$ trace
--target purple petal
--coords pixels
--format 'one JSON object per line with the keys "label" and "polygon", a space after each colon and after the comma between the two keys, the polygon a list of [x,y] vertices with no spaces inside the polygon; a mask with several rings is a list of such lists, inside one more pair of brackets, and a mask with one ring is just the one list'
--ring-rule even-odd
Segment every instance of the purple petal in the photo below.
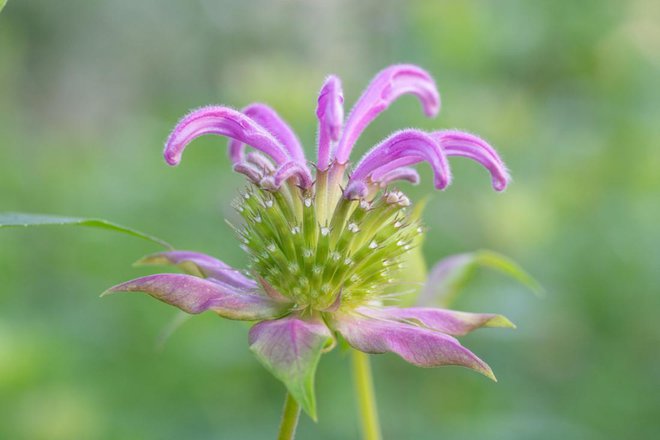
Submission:
{"label": "purple petal", "polygon": [[[405,165],[410,165],[424,161],[429,162],[435,174],[435,186],[439,189],[445,188],[451,181],[450,170],[444,154],[439,145],[430,135],[418,130],[403,130],[392,135],[365,154],[350,176],[349,188],[352,182],[365,181],[375,172],[395,162],[398,167]],[[391,171],[388,167],[387,172]]]}
{"label": "purple petal", "polygon": [[[288,153],[279,141],[263,127],[252,119],[237,111],[226,107],[216,106],[209,106],[192,111],[180,121],[170,135],[166,143],[164,154],[167,164],[176,165],[180,162],[183,151],[190,142],[200,136],[207,134],[213,134],[225,136],[247,144],[273,158],[277,164],[282,164],[290,160]],[[243,159],[243,153],[241,149],[230,149],[230,155],[234,163]]]}
{"label": "purple petal", "polygon": [[253,151],[246,154],[245,161],[252,164],[262,171],[262,173],[267,174],[274,172],[275,168],[271,160],[262,154],[258,152]]}
{"label": "purple petal", "polygon": [[[398,180],[404,180],[416,185],[420,182],[420,177],[416,170],[412,168],[408,167],[400,167],[382,175],[377,181],[382,187],[386,186],[392,182]],[[376,181],[375,175],[374,180]]]}
{"label": "purple petal", "polygon": [[440,106],[440,99],[435,83],[430,75],[421,68],[411,65],[393,65],[378,73],[364,92],[353,108],[347,120],[342,137],[336,147],[335,158],[340,165],[347,163],[352,149],[356,141],[368,124],[372,121],[393,102],[402,95],[409,93],[417,96],[423,107],[425,114],[430,117],[434,116],[438,113]]}
{"label": "purple petal", "polygon": [[446,365],[458,365],[473,369],[494,380],[496,380],[489,366],[470,351],[464,347],[453,337],[437,331],[400,322],[387,321],[354,315],[338,315],[333,324],[351,346],[363,352],[376,354],[390,352],[397,354],[410,363],[422,367],[434,367]]}
{"label": "purple petal", "polygon": [[258,167],[253,164],[246,161],[241,161],[233,165],[233,171],[244,175],[252,182],[258,185],[264,176],[262,171]]}
{"label": "purple petal", "polygon": [[497,191],[503,191],[506,187],[510,180],[510,176],[504,163],[499,156],[495,149],[482,139],[474,135],[464,132],[453,130],[444,130],[432,133],[432,135],[440,144],[447,156],[463,156],[475,160],[486,168],[491,173],[493,188]]}
{"label": "purple petal", "polygon": [[178,274],[158,274],[140,278],[123,283],[108,289],[103,295],[119,292],[142,292],[191,314],[196,314],[210,310],[225,318],[240,320],[258,320],[275,318],[284,314],[290,305],[276,302],[267,297],[254,293],[250,293],[208,280],[193,276]]}
{"label": "purple petal", "polygon": [[[305,158],[303,150],[300,142],[291,128],[279,115],[275,110],[265,104],[259,103],[254,103],[242,109],[241,112],[259,124],[277,139],[285,148],[292,159],[304,162]],[[245,145],[240,140],[232,139],[229,144],[230,156],[237,154],[241,155]]]}
{"label": "purple petal", "polygon": [[317,104],[317,109],[316,113],[319,123],[318,156],[317,167],[321,170],[326,170],[330,161],[330,156],[331,142],[336,142],[339,138],[343,122],[344,113],[343,104],[343,93],[340,80],[335,76],[330,75],[326,80],[320,92]]}
{"label": "purple petal", "polygon": [[379,182],[388,174],[398,169],[407,167],[410,165],[414,165],[418,163],[424,159],[414,155],[404,157],[388,162],[382,166],[378,168],[371,173],[371,180],[375,182]]}
{"label": "purple petal", "polygon": [[349,182],[346,188],[343,192],[343,197],[349,200],[356,200],[365,199],[369,192],[369,187],[366,182],[359,180],[354,181],[349,181]]}
{"label": "purple petal", "polygon": [[277,171],[274,177],[274,184],[276,188],[279,188],[283,182],[292,177],[297,177],[298,185],[302,188],[306,189],[311,187],[313,183],[311,173],[305,165],[299,162],[295,162],[288,162],[280,167]]}
{"label": "purple petal", "polygon": [[192,267],[199,273],[192,272],[193,275],[199,275],[210,279],[215,280],[240,289],[256,289],[257,283],[244,275],[238,270],[215,258],[205,254],[189,251],[171,251],[169,252],[162,252],[149,255],[136,262],[136,265],[176,265],[187,271]]}
{"label": "purple petal", "polygon": [[290,315],[280,319],[269,321],[265,321],[255,324],[250,331],[249,336],[250,349],[254,352],[258,359],[275,377],[283,382],[290,393],[312,418],[316,419],[316,409],[314,391],[314,375],[321,355],[326,345],[332,342],[332,334],[323,321],[317,317],[302,318],[296,315]]}
{"label": "purple petal", "polygon": [[371,317],[379,319],[391,320],[415,323],[420,323],[421,325],[440,332],[456,336],[464,335],[478,328],[485,327],[494,327],[515,328],[515,325],[502,315],[492,314],[471,313],[435,308],[416,307],[406,308],[393,307],[377,308],[368,308],[364,307],[357,309],[358,312]]}

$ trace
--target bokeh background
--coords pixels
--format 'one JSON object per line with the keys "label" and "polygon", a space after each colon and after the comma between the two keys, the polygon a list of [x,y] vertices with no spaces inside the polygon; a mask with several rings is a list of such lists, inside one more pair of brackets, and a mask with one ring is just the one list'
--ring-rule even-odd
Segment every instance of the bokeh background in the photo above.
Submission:
{"label": "bokeh background", "polygon": [[[427,168],[422,186],[406,188],[416,199],[432,194],[425,217],[430,230],[423,250],[430,263],[452,253],[489,247],[521,262],[547,288],[546,298],[538,299],[513,281],[484,269],[468,286],[455,308],[504,313],[520,326],[516,331],[483,330],[463,339],[466,344],[491,364],[500,381],[496,384],[463,368],[416,369],[390,354],[372,358],[383,427],[387,439],[560,439],[653,438],[660,436],[660,86],[660,3],[653,1],[371,1],[63,0],[10,0],[0,17],[0,210],[102,217],[150,232],[183,248],[207,252],[238,266],[246,262],[223,218],[236,218],[229,205],[244,179],[230,172],[224,139],[209,137],[195,141],[177,170],[167,167],[160,156],[163,141],[176,120],[190,108],[214,102],[240,107],[254,101],[268,102],[293,124],[310,154],[314,151],[316,94],[327,73],[342,77],[347,105],[351,105],[374,73],[390,63],[414,62],[431,71],[438,83],[445,105],[439,119],[426,120],[412,97],[399,100],[369,128],[356,147],[363,152],[393,130],[407,126],[461,128],[480,134],[499,149],[513,173],[515,183],[502,195],[490,190],[488,174],[470,161],[453,160],[455,183],[445,193],[432,192]],[[258,365],[247,348],[247,325],[204,315],[189,320],[158,350],[156,340],[176,312],[167,306],[140,295],[97,298],[106,287],[150,272],[130,263],[158,248],[147,242],[102,231],[52,227],[39,230],[0,230],[0,439],[147,439],[274,438],[284,389]],[[323,357],[318,374],[319,424],[302,417],[299,438],[359,438],[347,354],[337,350]]]}

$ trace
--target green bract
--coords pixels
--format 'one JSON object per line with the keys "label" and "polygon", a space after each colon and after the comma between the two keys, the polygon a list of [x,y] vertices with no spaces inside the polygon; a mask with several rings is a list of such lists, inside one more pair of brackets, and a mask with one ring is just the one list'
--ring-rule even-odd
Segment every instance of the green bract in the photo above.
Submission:
{"label": "green bract", "polygon": [[296,303],[298,308],[324,311],[336,305],[341,292],[341,307],[346,308],[380,298],[389,284],[393,283],[405,255],[411,250],[416,239],[424,231],[418,219],[413,219],[407,209],[410,203],[406,196],[397,191],[386,192],[370,202],[351,200],[340,197],[329,220],[321,224],[313,195],[298,196],[293,192],[272,192],[252,186],[236,200],[235,207],[246,222],[242,227],[236,228],[243,243],[243,248],[251,256],[251,270],[276,291]]}

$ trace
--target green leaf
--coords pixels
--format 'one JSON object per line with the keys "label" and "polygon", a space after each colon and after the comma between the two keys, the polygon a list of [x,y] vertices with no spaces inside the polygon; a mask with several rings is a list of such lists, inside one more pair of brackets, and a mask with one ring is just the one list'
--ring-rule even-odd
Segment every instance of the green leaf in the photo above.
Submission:
{"label": "green leaf", "polygon": [[0,0],[0,12],[2,12],[2,11],[5,6],[7,2],[7,0]]}
{"label": "green leaf", "polygon": [[163,240],[145,233],[120,225],[102,219],[90,218],[66,217],[47,215],[20,213],[0,213],[0,228],[46,226],[57,226],[66,225],[92,227],[114,231],[140,238],[156,243],[169,249],[174,249],[171,245]]}
{"label": "green leaf", "polygon": [[420,298],[420,302],[427,304],[435,303],[444,306],[450,305],[469,281],[479,267],[486,267],[494,269],[516,280],[527,287],[538,296],[545,294],[542,286],[518,264],[506,256],[489,250],[480,250],[474,252],[450,256],[435,265]]}

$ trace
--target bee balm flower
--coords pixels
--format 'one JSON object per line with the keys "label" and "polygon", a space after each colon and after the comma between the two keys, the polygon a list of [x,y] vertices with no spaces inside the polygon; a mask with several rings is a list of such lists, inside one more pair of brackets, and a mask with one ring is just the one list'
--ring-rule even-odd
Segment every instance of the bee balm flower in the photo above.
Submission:
{"label": "bee balm flower", "polygon": [[468,367],[494,379],[491,368],[454,338],[481,327],[513,327],[507,319],[500,315],[470,313],[423,307],[399,308],[389,292],[396,283],[406,257],[425,228],[410,212],[411,200],[402,192],[390,187],[397,179],[417,183],[420,177],[412,166],[425,162],[432,166],[435,187],[442,190],[452,181],[447,157],[464,156],[479,162],[490,172],[494,189],[501,192],[510,180],[506,168],[495,150],[481,138],[452,129],[432,132],[410,129],[394,133],[369,151],[347,172],[350,153],[362,130],[397,98],[407,93],[417,96],[427,117],[437,115],[441,102],[434,82],[426,71],[411,65],[394,65],[378,73],[344,121],[342,86],[338,78],[330,76],[322,87],[316,113],[319,121],[318,160],[313,167],[307,162],[299,139],[274,110],[263,104],[253,104],[240,111],[217,105],[194,110],[178,123],[166,143],[164,155],[169,165],[177,165],[187,144],[203,134],[218,134],[229,138],[229,153],[234,170],[245,175],[250,183],[233,204],[244,220],[235,230],[241,245],[250,257],[250,267],[242,272],[212,257],[194,252],[170,251],[145,257],[140,263],[179,266],[188,274],[159,274],[140,278],[112,287],[108,292],[143,292],[193,315],[210,310],[225,318],[258,322],[250,329],[249,346],[266,368],[285,384],[291,394],[311,416],[315,417],[313,378],[321,354],[333,346],[338,334],[354,348],[367,353],[395,353],[410,363],[424,367],[455,365]]}

